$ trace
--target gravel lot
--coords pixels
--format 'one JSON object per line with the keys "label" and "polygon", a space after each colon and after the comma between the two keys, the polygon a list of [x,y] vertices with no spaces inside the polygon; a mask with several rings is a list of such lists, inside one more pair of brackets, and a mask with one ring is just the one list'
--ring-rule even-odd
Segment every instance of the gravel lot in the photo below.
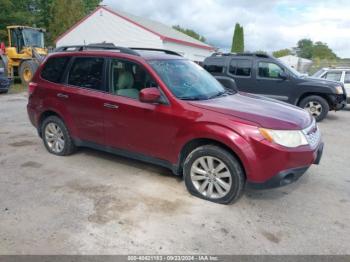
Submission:
{"label": "gravel lot", "polygon": [[195,253],[218,254],[350,254],[350,109],[331,114],[320,125],[325,143],[325,152],[320,166],[314,166],[297,182],[286,187],[265,191],[248,190],[236,205],[226,206],[210,203],[191,196],[186,190],[183,181],[162,168],[88,149],[82,149],[70,157],[58,157],[48,154],[27,117],[25,93],[0,96],[0,254],[191,254]]}

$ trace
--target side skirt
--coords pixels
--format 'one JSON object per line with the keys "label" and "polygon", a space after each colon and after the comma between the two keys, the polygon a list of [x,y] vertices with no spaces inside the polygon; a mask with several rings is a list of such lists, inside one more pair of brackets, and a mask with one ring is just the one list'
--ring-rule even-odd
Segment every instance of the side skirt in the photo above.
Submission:
{"label": "side skirt", "polygon": [[180,175],[178,171],[179,170],[178,165],[172,163],[166,160],[161,159],[144,155],[139,153],[132,152],[127,150],[106,146],[94,143],[89,141],[85,141],[78,139],[73,139],[74,143],[77,147],[86,147],[106,152],[120,156],[136,160],[143,162],[152,164],[164,167],[171,170],[174,175]]}

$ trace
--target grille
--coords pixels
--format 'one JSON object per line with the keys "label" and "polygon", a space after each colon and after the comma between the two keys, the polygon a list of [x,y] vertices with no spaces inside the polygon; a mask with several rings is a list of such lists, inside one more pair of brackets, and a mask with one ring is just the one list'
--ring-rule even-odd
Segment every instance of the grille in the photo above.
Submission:
{"label": "grille", "polygon": [[318,144],[321,138],[321,133],[319,128],[317,125],[315,120],[313,120],[312,124],[308,127],[303,130],[303,132],[305,136],[311,147],[311,148],[315,149]]}

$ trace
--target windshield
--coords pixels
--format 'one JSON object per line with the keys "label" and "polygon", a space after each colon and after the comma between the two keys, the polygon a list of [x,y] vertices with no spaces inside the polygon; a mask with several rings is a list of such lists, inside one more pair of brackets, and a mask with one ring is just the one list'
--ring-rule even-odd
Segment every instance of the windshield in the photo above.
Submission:
{"label": "windshield", "polygon": [[325,70],[322,69],[318,71],[311,76],[313,77],[320,78],[325,71]]}
{"label": "windshield", "polygon": [[37,47],[44,48],[44,36],[43,32],[33,29],[23,29],[22,32],[23,33],[24,45],[28,47]]}
{"label": "windshield", "polygon": [[294,68],[283,62],[284,61],[279,60],[279,62],[285,66],[294,76],[299,77],[303,77],[306,75],[299,72]]}
{"label": "windshield", "polygon": [[188,60],[153,60],[148,62],[167,86],[176,97],[183,100],[203,100],[212,98],[227,94],[228,93],[220,83],[216,79],[200,66]]}

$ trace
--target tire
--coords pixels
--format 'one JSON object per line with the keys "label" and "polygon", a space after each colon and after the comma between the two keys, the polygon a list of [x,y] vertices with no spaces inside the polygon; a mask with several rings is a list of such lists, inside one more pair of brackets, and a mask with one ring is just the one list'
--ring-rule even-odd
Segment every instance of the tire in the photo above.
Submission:
{"label": "tire", "polygon": [[19,75],[21,79],[21,82],[27,86],[32,79],[38,67],[38,64],[32,60],[28,60],[23,62],[22,62],[19,68]]}
{"label": "tire", "polygon": [[329,105],[327,101],[323,98],[319,96],[315,95],[313,95],[307,97],[303,99],[302,100],[299,104],[300,107],[308,111],[316,120],[318,122],[322,121],[327,115],[329,111]]}
{"label": "tire", "polygon": [[9,90],[8,89],[6,90],[0,90],[0,94],[7,94]]}
{"label": "tire", "polygon": [[[55,116],[50,116],[43,120],[41,127],[41,132],[43,141],[46,148],[49,152],[55,155],[62,156],[70,155],[74,152],[76,148],[67,128],[64,123],[59,117]],[[58,141],[58,146],[53,141]],[[50,137],[53,137],[51,141],[50,141]],[[54,127],[57,127],[56,131]],[[60,139],[56,138],[59,137]]]}
{"label": "tire", "polygon": [[[245,175],[242,166],[235,156],[220,147],[213,145],[204,145],[206,146],[201,146],[192,151],[187,157],[183,165],[183,169],[185,184],[190,193],[195,196],[212,202],[223,204],[231,204],[238,200],[241,195],[242,195],[245,182]],[[196,173],[196,167],[199,167],[201,173]],[[211,167],[209,163],[210,159],[214,162]],[[213,170],[218,169],[217,172],[212,172]],[[204,189],[201,194],[201,186]],[[204,167],[203,160],[207,168]],[[219,168],[220,164],[223,168]],[[212,190],[210,192],[210,186]]]}

